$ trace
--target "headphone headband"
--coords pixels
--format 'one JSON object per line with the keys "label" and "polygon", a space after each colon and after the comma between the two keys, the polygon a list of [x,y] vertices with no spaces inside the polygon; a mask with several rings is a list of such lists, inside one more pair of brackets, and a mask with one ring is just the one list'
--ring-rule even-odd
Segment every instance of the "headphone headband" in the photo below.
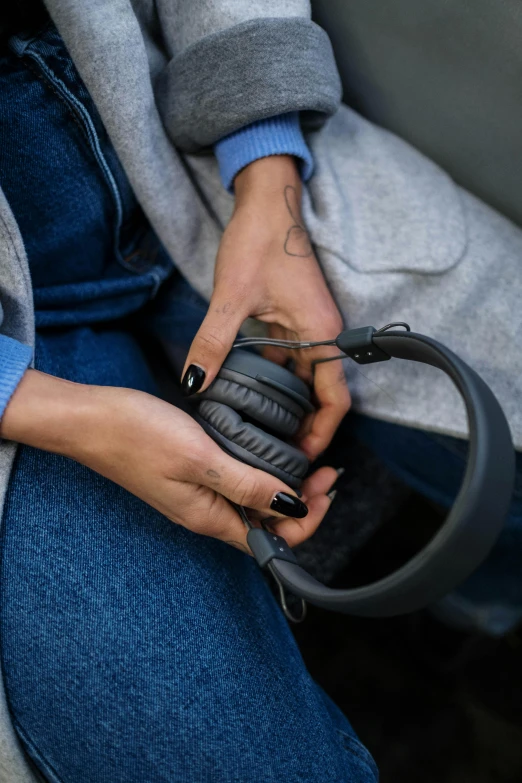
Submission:
{"label": "headphone headband", "polygon": [[486,557],[501,531],[511,500],[515,475],[515,455],[508,424],[499,403],[486,383],[454,353],[433,339],[412,332],[376,330],[372,327],[344,331],[335,342],[342,351],[360,365],[395,358],[412,360],[437,367],[450,377],[464,401],[469,427],[469,453],[467,466],[459,493],[445,523],[424,548],[396,572],[374,583],[354,589],[336,590],[327,587],[316,580],[297,564],[296,557],[281,538],[259,528],[249,530],[247,540],[260,566],[268,566],[277,578],[294,594],[320,607],[349,614],[365,616],[391,616],[417,610],[439,599],[468,577]]}

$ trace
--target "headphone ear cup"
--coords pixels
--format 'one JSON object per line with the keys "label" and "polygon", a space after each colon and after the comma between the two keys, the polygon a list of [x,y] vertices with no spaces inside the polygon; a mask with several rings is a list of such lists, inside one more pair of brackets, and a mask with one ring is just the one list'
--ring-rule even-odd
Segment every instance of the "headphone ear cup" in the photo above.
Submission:
{"label": "headphone ear cup", "polygon": [[[293,400],[285,400],[281,393],[274,392],[258,383],[253,379],[248,379],[251,386],[244,385],[246,378],[237,373],[237,380],[230,377],[225,378],[218,376],[207,390],[199,395],[199,399],[210,400],[226,405],[256,421],[262,426],[286,437],[293,436],[299,428],[304,412]],[[228,376],[235,375],[229,371]],[[257,389],[252,387],[258,385]]]}
{"label": "headphone ear cup", "polygon": [[198,411],[200,422],[209,435],[223,448],[233,456],[254,468],[260,469],[273,475],[294,489],[298,489],[309,468],[308,459],[300,450],[250,423],[243,421],[239,413],[223,403],[203,399],[199,404]]}

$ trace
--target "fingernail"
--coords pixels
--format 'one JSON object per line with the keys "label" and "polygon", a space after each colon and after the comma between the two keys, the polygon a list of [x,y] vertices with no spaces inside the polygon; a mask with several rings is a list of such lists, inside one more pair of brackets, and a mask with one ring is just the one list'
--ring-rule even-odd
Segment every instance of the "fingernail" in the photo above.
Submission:
{"label": "fingernail", "polygon": [[298,489],[294,489],[295,492],[299,499],[300,498],[304,495],[303,494],[302,491]]}
{"label": "fingernail", "polygon": [[205,371],[197,365],[191,364],[187,369],[183,377],[181,385],[181,389],[184,396],[187,397],[197,393],[201,388],[205,380]]}
{"label": "fingernail", "polygon": [[333,489],[335,490],[332,490],[328,493],[327,494],[328,499],[329,497],[331,504],[335,498],[337,494],[337,490]]}
{"label": "fingernail", "polygon": [[336,469],[337,476],[340,477],[345,473],[345,468],[343,467],[339,467],[341,468]]}
{"label": "fingernail", "polygon": [[270,505],[270,508],[275,511],[286,516],[297,518],[304,518],[308,513],[308,508],[300,499],[283,492],[279,492],[275,496]]}

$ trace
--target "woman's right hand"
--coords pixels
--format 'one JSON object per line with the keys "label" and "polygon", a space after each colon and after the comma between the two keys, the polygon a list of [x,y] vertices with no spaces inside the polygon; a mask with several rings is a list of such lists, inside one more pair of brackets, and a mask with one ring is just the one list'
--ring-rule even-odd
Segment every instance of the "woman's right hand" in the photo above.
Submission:
{"label": "woman's right hand", "polygon": [[[331,503],[327,494],[337,477],[336,470],[328,467],[318,469],[303,485],[303,504],[289,487],[271,475],[245,465],[226,454],[189,415],[162,400],[145,393],[129,389],[76,384],[28,369],[3,414],[0,431],[1,437],[69,457],[87,466],[130,491],[173,521],[197,533],[214,537],[247,551],[246,528],[228,500],[258,512],[255,516],[274,517],[271,526],[293,547],[305,540],[316,530]],[[280,512],[271,507],[278,495]],[[303,518],[294,518],[291,514],[304,513],[309,512]]]}

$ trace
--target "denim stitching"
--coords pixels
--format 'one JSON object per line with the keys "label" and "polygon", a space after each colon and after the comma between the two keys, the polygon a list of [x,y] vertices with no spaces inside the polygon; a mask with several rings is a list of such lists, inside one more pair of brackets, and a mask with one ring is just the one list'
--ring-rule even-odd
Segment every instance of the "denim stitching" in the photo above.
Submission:
{"label": "denim stitching", "polygon": [[[33,764],[36,766],[39,774],[46,783],[65,783],[65,781],[59,776],[54,768],[45,758],[38,747],[30,737],[29,733],[23,728],[18,720],[12,715],[11,715],[16,731],[22,740],[25,747],[30,748],[31,752],[26,751]],[[48,777],[52,774],[52,780]],[[40,766],[44,767],[43,772]]]}
{"label": "denim stitching", "polygon": [[115,180],[101,149],[97,133],[89,113],[83,105],[70,91],[64,83],[47,65],[41,56],[34,51],[26,50],[25,54],[38,64],[50,84],[64,101],[75,116],[83,121],[83,129],[86,134],[92,150],[113,196],[116,209],[116,222],[114,239],[116,255],[120,258],[119,245],[119,238],[123,216],[123,210],[119,191]]}

